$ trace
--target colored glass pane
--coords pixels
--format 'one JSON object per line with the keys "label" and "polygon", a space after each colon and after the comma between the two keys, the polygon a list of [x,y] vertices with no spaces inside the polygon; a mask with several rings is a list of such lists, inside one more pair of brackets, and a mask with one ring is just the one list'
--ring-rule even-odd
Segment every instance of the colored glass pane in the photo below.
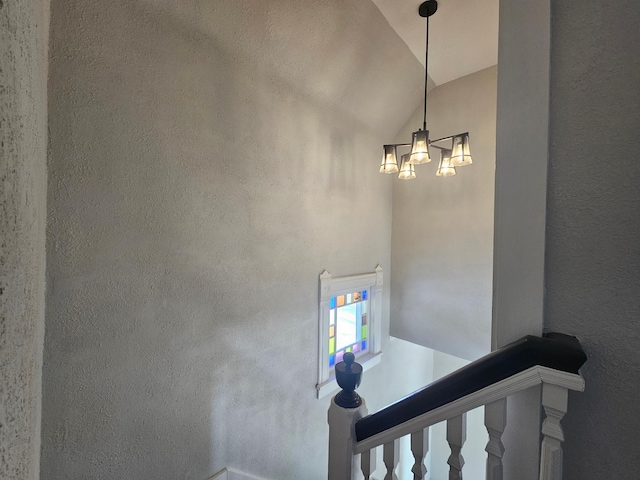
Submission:
{"label": "colored glass pane", "polygon": [[344,352],[352,352],[359,355],[367,350],[369,305],[368,298],[369,290],[362,290],[330,298],[329,345],[329,366],[331,367],[343,360]]}

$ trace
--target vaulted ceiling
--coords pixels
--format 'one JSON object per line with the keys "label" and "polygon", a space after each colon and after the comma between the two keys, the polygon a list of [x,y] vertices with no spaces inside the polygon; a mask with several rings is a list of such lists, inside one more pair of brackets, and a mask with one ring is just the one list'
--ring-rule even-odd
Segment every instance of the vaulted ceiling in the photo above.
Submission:
{"label": "vaulted ceiling", "polygon": [[[438,10],[430,19],[429,60],[429,74],[435,84],[439,85],[497,64],[498,42],[498,0],[439,0]],[[418,15],[418,7],[422,2],[418,0],[373,0],[393,28],[404,41],[420,62],[424,64],[425,36],[425,20]]]}

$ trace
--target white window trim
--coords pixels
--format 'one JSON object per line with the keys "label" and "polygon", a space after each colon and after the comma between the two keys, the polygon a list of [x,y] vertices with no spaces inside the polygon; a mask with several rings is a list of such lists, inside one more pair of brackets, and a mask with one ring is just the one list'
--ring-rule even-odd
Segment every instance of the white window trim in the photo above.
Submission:
{"label": "white window trim", "polygon": [[332,278],[332,274],[325,270],[319,277],[320,283],[319,303],[318,368],[317,398],[321,398],[339,389],[335,377],[333,367],[329,367],[329,355],[328,351],[329,335],[329,323],[330,301],[332,297],[366,289],[370,292],[369,301],[371,310],[368,319],[369,325],[368,352],[356,360],[363,366],[363,372],[380,363],[382,353],[381,349],[382,345],[382,309],[383,275],[382,267],[378,265],[374,272],[357,275]]}

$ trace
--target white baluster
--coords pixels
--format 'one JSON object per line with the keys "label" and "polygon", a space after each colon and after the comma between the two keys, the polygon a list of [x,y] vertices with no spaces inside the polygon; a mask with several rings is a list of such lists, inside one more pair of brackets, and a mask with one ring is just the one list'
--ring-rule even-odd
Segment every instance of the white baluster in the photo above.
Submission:
{"label": "white baluster", "polygon": [[568,391],[567,388],[545,383],[542,389],[542,403],[546,417],[542,425],[542,431],[543,437],[541,450],[540,469],[540,480],[562,480],[562,464],[563,458],[562,443],[564,439],[563,429],[560,423],[567,410]]}
{"label": "white baluster", "polygon": [[373,448],[361,454],[361,469],[365,480],[370,480],[376,469],[376,448]]}
{"label": "white baluster", "polygon": [[462,469],[464,465],[464,459],[461,453],[462,448],[466,440],[466,413],[447,420],[447,440],[451,449],[451,454],[447,462],[450,466],[449,476],[449,480],[462,480]]}
{"label": "white baluster", "polygon": [[429,429],[428,427],[420,431],[411,434],[411,448],[415,461],[412,470],[414,480],[424,480],[427,470],[426,466],[424,463],[424,459],[428,452],[429,448]]}
{"label": "white baluster", "polygon": [[384,480],[399,480],[395,472],[399,462],[399,438],[392,441],[384,444],[383,449],[383,460],[387,470]]}
{"label": "white baluster", "polygon": [[489,436],[489,440],[485,449],[488,454],[486,466],[486,480],[503,480],[503,468],[502,459],[505,450],[501,438],[506,426],[507,404],[507,398],[485,405],[485,423]]}

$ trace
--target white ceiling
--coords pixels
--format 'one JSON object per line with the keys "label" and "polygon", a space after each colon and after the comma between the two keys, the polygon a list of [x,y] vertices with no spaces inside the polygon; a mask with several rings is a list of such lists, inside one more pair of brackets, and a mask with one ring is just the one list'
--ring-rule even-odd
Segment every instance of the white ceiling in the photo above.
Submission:
{"label": "white ceiling", "polygon": [[[438,11],[430,18],[429,59],[429,75],[437,85],[465,76],[496,64],[498,55],[498,8],[499,0],[438,0]],[[426,20],[418,15],[418,10],[421,0],[373,0],[393,28],[409,47],[418,60],[424,65],[425,49],[425,34]]]}

